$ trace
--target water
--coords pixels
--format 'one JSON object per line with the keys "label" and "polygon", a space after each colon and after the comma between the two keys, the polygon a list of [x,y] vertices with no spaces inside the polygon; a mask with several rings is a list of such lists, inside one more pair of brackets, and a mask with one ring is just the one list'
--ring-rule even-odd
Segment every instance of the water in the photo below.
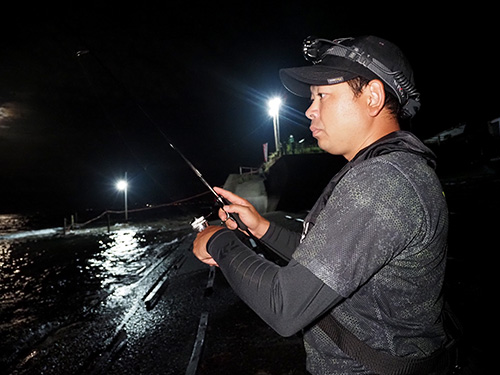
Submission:
{"label": "water", "polygon": [[[49,227],[52,223],[47,222],[43,223],[43,218],[39,215],[7,214],[0,214],[0,239],[17,235],[21,236],[24,235],[29,235],[34,234],[28,232],[33,232],[39,230],[46,230],[47,224]],[[57,228],[49,228],[52,230]]]}
{"label": "water", "polygon": [[135,287],[148,269],[175,248],[175,244],[191,230],[186,219],[174,219],[138,224],[114,225],[109,233],[106,227],[86,228],[63,234],[62,227],[39,228],[39,219],[30,216],[16,215],[0,215],[0,338],[0,368],[22,367],[36,355],[40,356],[43,343],[64,327],[75,325],[87,320],[97,318],[112,321],[117,319],[127,309],[131,299],[126,297],[135,292]]}
{"label": "water", "polygon": [[27,224],[29,221],[29,217],[17,214],[2,214],[0,217],[0,235],[3,235],[19,231],[27,228]]}

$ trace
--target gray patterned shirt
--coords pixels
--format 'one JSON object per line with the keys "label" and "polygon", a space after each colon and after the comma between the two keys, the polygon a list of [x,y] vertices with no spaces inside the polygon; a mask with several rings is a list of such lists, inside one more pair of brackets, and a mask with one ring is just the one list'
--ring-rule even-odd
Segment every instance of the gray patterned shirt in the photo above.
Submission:
{"label": "gray patterned shirt", "polygon": [[244,245],[234,233],[226,229],[215,233],[206,246],[236,293],[263,319],[279,333],[286,336],[303,329],[308,371],[314,374],[375,374],[341,351],[315,323],[327,311],[361,340],[376,349],[402,357],[427,357],[445,342],[445,334],[440,318],[443,302],[441,293],[445,269],[448,217],[447,207],[440,183],[435,173],[432,153],[410,133],[395,132],[363,150],[334,177],[306,219],[302,236],[290,232],[273,224],[261,241],[283,254],[293,254],[288,265],[281,267],[263,258]]}

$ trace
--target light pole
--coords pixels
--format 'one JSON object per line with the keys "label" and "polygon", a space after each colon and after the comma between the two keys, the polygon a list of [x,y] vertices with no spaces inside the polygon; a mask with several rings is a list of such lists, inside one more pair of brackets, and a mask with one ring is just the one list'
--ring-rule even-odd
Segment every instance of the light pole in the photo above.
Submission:
{"label": "light pole", "polygon": [[273,122],[275,142],[275,149],[278,154],[280,153],[281,147],[280,139],[279,122],[279,111],[281,104],[281,100],[278,96],[274,98],[270,99],[268,103],[269,113],[270,116],[273,117]]}
{"label": "light pole", "polygon": [[128,219],[128,212],[127,193],[128,186],[127,177],[127,172],[125,172],[125,177],[123,180],[119,180],[116,185],[117,189],[121,191],[124,191],[124,204],[125,220],[127,223]]}

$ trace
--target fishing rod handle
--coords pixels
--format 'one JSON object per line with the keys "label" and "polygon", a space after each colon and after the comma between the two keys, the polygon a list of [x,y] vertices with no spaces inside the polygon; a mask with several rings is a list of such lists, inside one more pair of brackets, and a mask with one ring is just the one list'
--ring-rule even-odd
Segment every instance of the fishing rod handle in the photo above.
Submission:
{"label": "fishing rod handle", "polygon": [[[229,219],[231,219],[237,223],[238,228],[249,233],[248,228],[240,219],[238,214],[236,213],[229,213],[225,211],[224,211]],[[221,196],[219,196],[222,205],[228,205],[232,204],[230,201],[225,198]]]}

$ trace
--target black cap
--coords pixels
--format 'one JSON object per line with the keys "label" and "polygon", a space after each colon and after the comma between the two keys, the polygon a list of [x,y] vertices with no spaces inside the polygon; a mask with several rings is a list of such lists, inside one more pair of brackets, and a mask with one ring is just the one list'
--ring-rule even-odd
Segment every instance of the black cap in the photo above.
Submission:
{"label": "black cap", "polygon": [[279,72],[282,83],[293,94],[303,97],[310,97],[310,85],[330,85],[345,82],[359,76],[368,79],[381,79],[388,90],[396,96],[403,107],[408,106],[406,117],[412,117],[420,106],[419,95],[414,86],[413,72],[409,63],[399,48],[389,41],[373,36],[363,36],[363,37],[332,40],[309,38],[304,41],[304,54],[307,60],[313,60],[313,65],[283,69]]}

